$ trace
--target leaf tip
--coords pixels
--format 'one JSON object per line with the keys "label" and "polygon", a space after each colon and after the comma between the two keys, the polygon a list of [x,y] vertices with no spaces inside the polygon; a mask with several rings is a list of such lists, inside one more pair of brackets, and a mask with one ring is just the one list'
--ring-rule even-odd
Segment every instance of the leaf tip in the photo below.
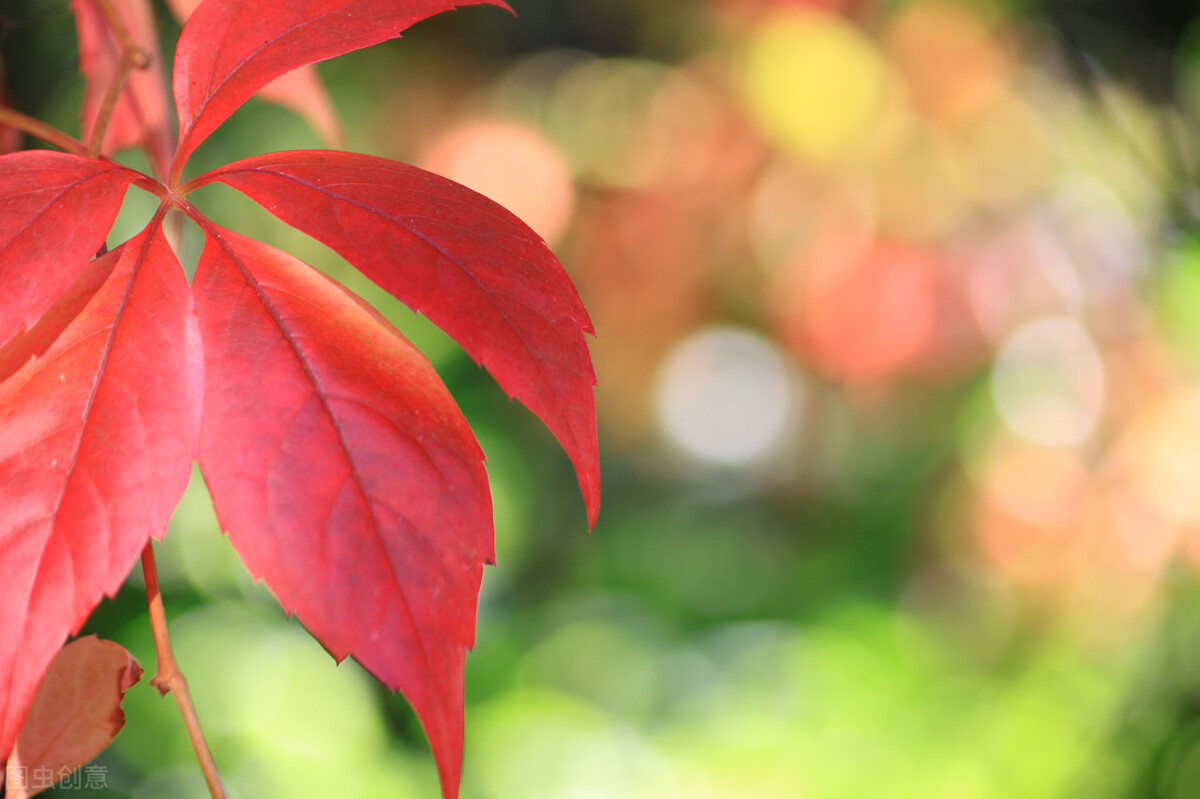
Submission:
{"label": "leaf tip", "polygon": [[507,11],[514,17],[518,16],[516,12],[505,0],[473,0],[476,2],[489,4]]}
{"label": "leaf tip", "polygon": [[594,469],[590,469],[585,473],[579,475],[581,488],[585,504],[588,521],[588,533],[592,532],[598,519],[601,492],[598,463]]}

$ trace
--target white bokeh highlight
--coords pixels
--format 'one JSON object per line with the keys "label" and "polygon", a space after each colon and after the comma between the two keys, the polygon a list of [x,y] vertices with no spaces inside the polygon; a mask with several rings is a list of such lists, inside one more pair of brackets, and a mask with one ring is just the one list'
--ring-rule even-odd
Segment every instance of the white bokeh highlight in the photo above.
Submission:
{"label": "white bokeh highlight", "polygon": [[793,367],[774,345],[756,333],[734,327],[712,327],[688,337],[673,350],[659,371],[655,403],[660,426],[671,443],[686,455],[707,465],[733,467],[751,466],[777,452],[797,415],[801,400],[798,377]]}
{"label": "white bokeh highlight", "polygon": [[1106,390],[1105,368],[1096,345],[1088,331],[1075,319],[1067,317],[1049,317],[1023,324],[1006,340],[995,360],[991,380],[992,397],[1002,422],[1015,434],[1035,444],[1054,447],[1072,446],[1086,440],[1094,429],[1104,405]]}

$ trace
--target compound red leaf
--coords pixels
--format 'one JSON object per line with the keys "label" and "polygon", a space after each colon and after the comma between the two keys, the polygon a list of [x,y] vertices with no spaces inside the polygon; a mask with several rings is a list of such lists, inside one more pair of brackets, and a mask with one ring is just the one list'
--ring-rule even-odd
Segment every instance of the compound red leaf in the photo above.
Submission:
{"label": "compound red leaf", "polygon": [[583,332],[591,332],[591,323],[567,274],[542,240],[522,222],[494,202],[458,184],[409,165],[370,156],[316,151],[273,153],[239,161],[202,176],[197,182],[221,181],[243,192],[281,219],[332,247],[379,285],[441,326],[478,362],[482,362],[510,395],[516,396],[545,421],[563,445],[575,467],[593,525],[598,511],[600,492],[593,386],[596,382]]}
{"label": "compound red leaf", "polygon": [[460,6],[484,3],[509,8],[502,0],[263,0],[251,4],[240,0],[206,0],[193,12],[181,34],[176,50],[173,84],[182,134],[172,170],[177,174],[190,154],[214,129],[249,98],[277,77],[294,69],[394,38],[417,21]]}
{"label": "compound red leaf", "polygon": [[107,746],[124,725],[126,719],[120,705],[124,692],[141,678],[142,669],[130,653],[116,643],[88,636],[68,643],[56,655],[40,684],[6,768],[8,799],[27,799],[46,789],[88,762]]}
{"label": "compound red leaf", "polygon": [[[148,68],[129,71],[105,132],[102,152],[109,153],[131,147],[144,146],[156,171],[164,177],[171,155],[170,119],[165,76],[153,12],[148,0],[110,0],[115,11],[120,17],[135,44],[143,50],[149,60]],[[82,112],[84,141],[89,140],[104,99],[117,72],[122,56],[122,47],[96,0],[71,0],[71,7],[75,14],[80,50],[80,67],[86,81]]]}
{"label": "compound red leaf", "polygon": [[[77,630],[103,595],[114,595],[151,535],[160,536],[187,482],[195,449],[202,376],[197,329],[186,278],[155,221],[145,232],[87,267],[108,274],[97,290],[73,289],[47,315],[45,325],[64,329],[41,356],[29,358],[0,385],[0,563],[4,563],[4,579],[0,581],[0,759],[6,761],[40,679],[67,635]],[[86,274],[78,284],[94,285]]]}
{"label": "compound red leaf", "polygon": [[339,661],[349,653],[384,684],[407,695],[429,737],[447,798],[457,794],[462,752],[464,650],[473,643],[476,606],[483,564],[493,559],[491,505],[481,451],[456,405],[427,360],[380,317],[338,284],[280,250],[211,226],[193,285],[204,344],[207,375],[199,460],[219,519],[252,575],[264,579],[280,599]]}
{"label": "compound red leaf", "polygon": [[119,209],[126,190],[139,174],[120,166],[68,154],[46,151],[26,151],[0,156],[0,287],[0,346],[33,325],[74,281],[103,243]]}
{"label": "compound red leaf", "polygon": [[[307,65],[284,74],[264,86],[256,95],[261,99],[288,108],[303,118],[326,143],[340,147],[344,141],[344,133],[328,92],[314,65]],[[167,0],[167,4],[176,18],[182,23],[186,21],[202,0]]]}

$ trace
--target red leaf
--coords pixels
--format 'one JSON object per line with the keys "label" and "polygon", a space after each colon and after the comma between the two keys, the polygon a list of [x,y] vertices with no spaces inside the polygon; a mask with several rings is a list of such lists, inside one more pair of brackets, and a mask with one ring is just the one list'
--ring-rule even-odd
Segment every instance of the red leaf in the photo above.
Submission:
{"label": "red leaf", "polygon": [[542,418],[559,439],[574,463],[593,525],[598,511],[600,489],[593,390],[595,379],[583,332],[591,332],[591,323],[568,276],[542,240],[520,220],[489,199],[451,181],[408,165],[364,155],[299,150],[241,160],[200,177],[196,183],[221,181],[245,193],[281,219],[332,247],[378,284],[441,326],[494,375],[499,384]]}
{"label": "red leaf", "polygon": [[35,323],[73,282],[104,241],[118,211],[128,186],[141,175],[118,165],[57,152],[29,151],[0,156],[0,287],[0,346]]}
{"label": "red leaf", "polygon": [[459,6],[487,3],[507,8],[503,0],[263,0],[251,4],[240,0],[207,0],[196,9],[182,31],[176,50],[173,84],[182,135],[172,170],[178,175],[189,155],[213,130],[257,91],[290,70],[395,38],[415,22]]}
{"label": "red leaf", "polygon": [[212,225],[193,285],[204,343],[207,374],[199,459],[219,518],[251,574],[266,581],[279,598],[338,660],[350,654],[391,689],[403,691],[426,728],[447,797],[457,794],[462,755],[464,650],[473,643],[476,605],[483,564],[493,559],[490,497],[480,449],[455,403],[426,359],[396,331],[341,286],[283,252]]}
{"label": "red leaf", "polygon": [[[187,282],[156,221],[141,235],[90,265],[89,269],[112,272],[42,356],[28,360],[0,385],[0,563],[4,563],[4,579],[0,581],[0,760],[6,760],[41,676],[68,634],[76,631],[103,595],[114,595],[150,536],[161,536],[189,477],[198,420],[196,400],[202,387],[197,335]],[[70,316],[88,294],[88,275],[47,315],[44,325],[54,327]]]}
{"label": "red leaf", "polygon": [[[344,133],[326,88],[314,66],[308,65],[284,74],[264,86],[256,95],[261,99],[288,108],[306,120],[321,138],[330,145],[341,146],[344,140]],[[202,0],[166,0],[173,14],[181,23],[186,21]]]}
{"label": "red leaf", "polygon": [[[102,151],[108,153],[131,147],[144,146],[156,171],[165,177],[171,154],[171,136],[165,76],[154,17],[148,0],[110,0],[133,40],[150,59],[147,69],[134,69],[128,74],[106,129]],[[122,47],[107,21],[96,0],[71,0],[71,7],[75,14],[80,48],[80,68],[86,79],[86,84],[82,112],[84,141],[89,140],[104,99],[117,72],[122,55]]]}
{"label": "red leaf", "polygon": [[88,636],[69,643],[58,652],[42,680],[6,767],[8,799],[26,799],[50,787],[52,780],[38,781],[30,777],[40,773],[53,774],[54,783],[87,763],[108,745],[126,722],[120,703],[124,692],[141,678],[142,670],[131,654],[118,644]]}

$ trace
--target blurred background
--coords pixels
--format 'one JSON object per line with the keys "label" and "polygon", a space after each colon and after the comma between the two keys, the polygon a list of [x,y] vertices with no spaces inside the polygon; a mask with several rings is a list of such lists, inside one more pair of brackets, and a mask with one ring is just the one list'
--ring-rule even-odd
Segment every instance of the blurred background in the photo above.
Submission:
{"label": "blurred background", "polygon": [[[469,8],[416,25],[403,39],[320,65],[351,149],[417,163],[482,191],[516,212],[552,244],[592,312],[605,497],[592,536],[568,461],[536,418],[504,396],[443,334],[376,289],[333,254],[218,186],[195,198],[219,222],[287,249],[367,295],[428,354],[458,399],[489,457],[500,565],[485,572],[477,647],[468,659],[465,799],[754,799],[1200,796],[1200,11],[1193,0],[654,0],[515,0],[516,19],[495,8]],[[425,739],[407,706],[349,661],[339,666],[247,576],[218,529],[198,473],[159,552],[176,649],[231,796],[438,796]],[[7,86],[19,108],[76,132],[82,91],[73,23],[64,0],[7,0],[0,23]],[[153,799],[207,795],[174,706],[142,682],[127,695],[128,726],[100,759],[108,795]],[[268,150],[325,146],[305,121],[278,107],[253,101],[199,151],[197,169]],[[150,669],[154,651],[136,578],[87,628],[124,644]],[[132,192],[119,225],[130,235],[146,222],[153,200]],[[160,23],[167,54],[179,26],[163,12]],[[198,256],[196,231],[184,231],[184,260]]]}

